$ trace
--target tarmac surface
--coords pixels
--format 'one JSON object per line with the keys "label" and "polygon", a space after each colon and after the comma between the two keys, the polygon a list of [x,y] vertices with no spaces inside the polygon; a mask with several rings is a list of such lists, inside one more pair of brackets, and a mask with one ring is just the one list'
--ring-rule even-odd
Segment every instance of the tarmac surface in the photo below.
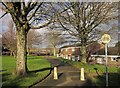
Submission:
{"label": "tarmac surface", "polygon": [[73,87],[71,88],[76,88],[82,86],[93,86],[92,82],[91,81],[87,75],[85,75],[85,81],[81,81],[80,78],[80,70],[74,67],[67,63],[63,62],[62,62],[59,60],[51,58],[47,58],[50,62],[52,64],[52,68],[56,66],[57,68],[58,75],[58,79],[56,80],[55,81],[53,74],[54,76],[53,72],[53,68],[51,74],[45,79],[42,81],[33,86],[33,88],[36,87],[40,87],[42,88],[47,87],[52,88],[56,88],[56,86],[63,88],[60,86],[70,86],[70,88]]}

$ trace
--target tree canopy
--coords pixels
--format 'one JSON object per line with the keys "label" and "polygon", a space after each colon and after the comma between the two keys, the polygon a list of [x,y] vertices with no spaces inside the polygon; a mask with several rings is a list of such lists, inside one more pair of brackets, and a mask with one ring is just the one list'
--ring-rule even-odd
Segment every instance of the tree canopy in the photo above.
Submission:
{"label": "tree canopy", "polygon": [[[85,60],[86,56],[86,45],[92,40],[96,41],[98,39],[97,37],[99,33],[99,31],[100,31],[98,27],[102,24],[104,24],[110,22],[112,20],[117,18],[119,16],[115,15],[117,13],[118,3],[106,2],[69,2],[65,4],[64,4],[62,8],[65,8],[70,7],[67,11],[61,14],[59,14],[58,19],[57,17],[59,23],[64,30],[68,32],[69,32],[69,34],[76,37],[80,40],[81,44],[81,47],[82,59]],[[82,61],[84,62],[86,61]]]}

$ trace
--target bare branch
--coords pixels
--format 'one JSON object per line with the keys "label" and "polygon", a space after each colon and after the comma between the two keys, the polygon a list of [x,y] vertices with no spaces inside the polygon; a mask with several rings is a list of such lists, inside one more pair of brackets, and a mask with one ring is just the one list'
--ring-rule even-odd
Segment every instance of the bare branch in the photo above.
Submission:
{"label": "bare branch", "polygon": [[5,12],[0,18],[0,19],[4,17],[6,14],[7,16],[7,12]]}
{"label": "bare branch", "polygon": [[52,20],[50,20],[50,21],[42,25],[38,26],[34,26],[30,25],[30,28],[33,29],[38,29],[48,26],[51,22],[52,24]]}
{"label": "bare branch", "polygon": [[28,19],[29,22],[35,14],[43,3],[42,1],[39,6],[38,4],[38,6]]}
{"label": "bare branch", "polygon": [[3,6],[7,9],[9,8],[5,5],[5,3],[4,2],[1,2]]}
{"label": "bare branch", "polygon": [[36,2],[35,1],[32,5],[30,2],[26,8],[25,13],[26,11],[26,14],[27,16],[29,12],[35,8],[38,3]]}

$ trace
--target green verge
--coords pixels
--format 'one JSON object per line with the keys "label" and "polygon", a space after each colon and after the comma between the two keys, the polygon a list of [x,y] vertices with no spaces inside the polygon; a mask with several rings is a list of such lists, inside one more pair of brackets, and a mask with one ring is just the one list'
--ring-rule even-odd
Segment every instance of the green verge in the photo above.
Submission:
{"label": "green verge", "polygon": [[50,73],[50,70],[51,66],[48,60],[47,61],[44,57],[38,56],[28,56],[27,59],[28,57],[27,62],[27,64],[29,71],[28,75],[25,77],[16,77],[13,72],[15,71],[16,59],[14,57],[10,56],[2,56],[2,72],[0,72],[1,75],[2,73],[2,83],[3,87],[8,86],[13,86],[20,87],[22,86],[27,87],[41,80]]}
{"label": "green verge", "polygon": [[[90,64],[92,65],[83,63],[82,62],[72,61],[64,59],[57,58],[62,61],[70,64],[74,66],[80,70],[82,68],[86,69],[85,70],[85,73],[89,76],[92,82],[97,86],[105,86],[106,81],[105,80],[105,65],[103,65],[93,64],[94,65]],[[120,67],[108,66],[109,78],[109,86],[120,86],[120,82],[119,84],[120,80]]]}

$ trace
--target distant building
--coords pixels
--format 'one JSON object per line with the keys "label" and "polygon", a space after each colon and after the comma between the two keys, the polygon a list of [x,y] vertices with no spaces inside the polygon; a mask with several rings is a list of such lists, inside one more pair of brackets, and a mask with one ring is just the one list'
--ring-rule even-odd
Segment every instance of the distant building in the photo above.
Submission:
{"label": "distant building", "polygon": [[[30,50],[30,54],[38,56],[43,55],[47,55],[52,56],[53,54],[53,48],[38,48],[40,49],[36,48],[33,48]],[[56,48],[56,52],[57,54],[59,50],[57,49],[59,48]]]}
{"label": "distant building", "polygon": [[[60,47],[59,57],[63,57],[62,58],[71,60],[76,61],[81,61],[81,56],[82,58],[81,54],[81,50],[80,49],[81,45],[79,44],[75,44],[77,45],[71,45],[65,46],[61,48]],[[104,45],[102,45],[98,43],[94,43],[87,46],[87,53],[90,52],[90,54],[95,52],[104,47],[102,46]]]}
{"label": "distant building", "polygon": [[60,55],[62,58],[71,60],[76,61],[80,61],[81,59],[81,54],[80,47],[79,46],[75,47],[71,46],[67,46],[62,48],[61,47]]}
{"label": "distant building", "polygon": [[[90,55],[89,58],[90,63],[94,63],[92,64],[96,63],[101,64],[105,64],[105,56],[104,45],[102,44],[96,43],[92,43],[94,44],[89,44],[91,45],[87,46],[87,55]],[[81,52],[80,48],[81,46],[80,44],[78,45],[71,45],[65,46],[60,48],[59,54],[56,56],[61,57],[65,59],[76,61],[81,61]],[[109,65],[113,65],[113,64],[117,66],[120,66],[119,60],[120,62],[120,56],[118,52],[118,47],[108,47],[108,57]]]}
{"label": "distant building", "polygon": [[[107,54],[109,63],[111,60],[111,62],[120,61],[120,56],[118,50],[119,52],[118,47],[108,47],[108,54],[107,52],[108,56]],[[96,59],[97,61],[97,63],[102,64],[104,63],[101,63],[105,61],[105,49],[103,48],[99,50],[91,55],[91,59],[94,60]],[[99,59],[99,60],[98,61],[98,59]]]}
{"label": "distant building", "polygon": [[10,51],[6,46],[5,44],[2,44],[2,55],[10,55]]}

